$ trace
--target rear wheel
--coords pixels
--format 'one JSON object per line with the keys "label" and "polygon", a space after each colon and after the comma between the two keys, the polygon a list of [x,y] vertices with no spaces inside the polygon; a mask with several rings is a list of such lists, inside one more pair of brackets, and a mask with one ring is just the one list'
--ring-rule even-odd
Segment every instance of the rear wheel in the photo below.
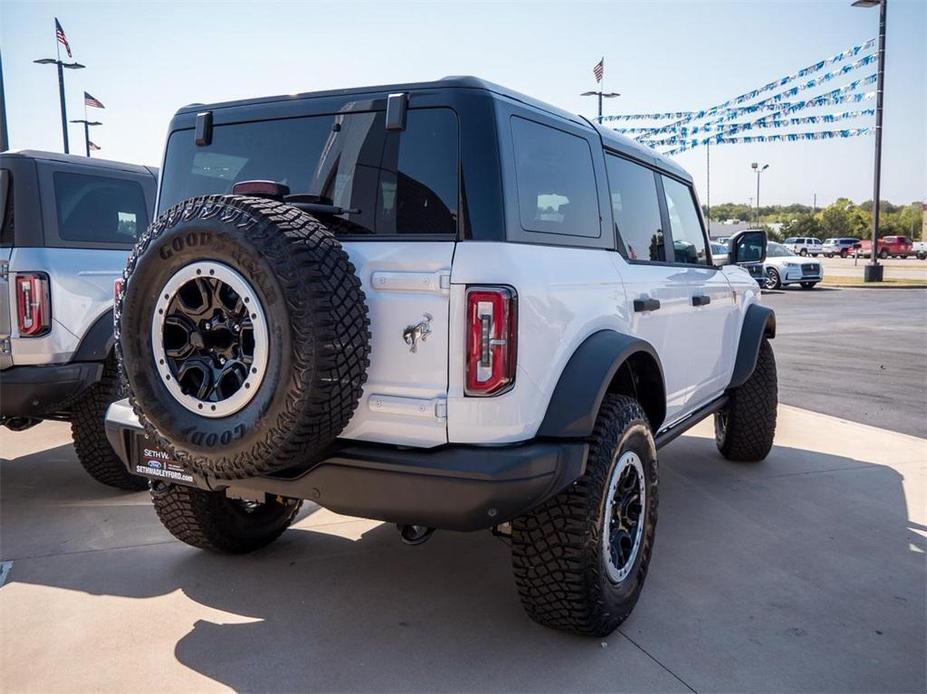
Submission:
{"label": "rear wheel", "polygon": [[800,285],[802,289],[808,290],[812,289],[816,286],[817,282],[801,282]]}
{"label": "rear wheel", "polygon": [[149,487],[146,479],[130,474],[109,443],[105,433],[104,422],[106,410],[111,403],[126,397],[126,385],[120,376],[114,354],[104,362],[102,377],[99,382],[90,387],[72,409],[71,428],[76,454],[83,468],[97,481],[108,486],[129,491],[140,491]]}
{"label": "rear wheel", "polygon": [[847,258],[849,254],[848,250],[844,249],[840,251],[840,257],[843,258]]}
{"label": "rear wheel", "polygon": [[569,487],[528,514],[512,521],[512,549],[514,577],[523,606],[530,618],[546,626],[588,635],[603,636],[612,632],[630,614],[644,585],[654,540],[658,497],[656,450],[646,414],[635,400],[622,395],[608,395],[604,400],[593,432],[585,474]]}
{"label": "rear wheel", "polygon": [[804,248],[802,248],[799,253],[800,256],[806,256],[808,255],[808,251]]}
{"label": "rear wheel", "polygon": [[214,492],[158,482],[152,484],[151,495],[154,507],[163,526],[176,538],[194,547],[226,554],[241,554],[256,550],[269,544],[281,535],[292,522],[301,507],[302,500],[268,496],[263,503],[229,498],[222,491]]}
{"label": "rear wheel", "polygon": [[884,260],[888,258],[889,256],[889,252],[885,249],[883,249],[879,251],[879,257]]}
{"label": "rear wheel", "polygon": [[757,462],[765,459],[773,444],[776,426],[778,398],[777,373],[774,353],[768,340],[764,338],[761,344],[755,369],[747,381],[730,392],[728,404],[714,416],[716,445],[723,456],[729,460],[743,462]]}

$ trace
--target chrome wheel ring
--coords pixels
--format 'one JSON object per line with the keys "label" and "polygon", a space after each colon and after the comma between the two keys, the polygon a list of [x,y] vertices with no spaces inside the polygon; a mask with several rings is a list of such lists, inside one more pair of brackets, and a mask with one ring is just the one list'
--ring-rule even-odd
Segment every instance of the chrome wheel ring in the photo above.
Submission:
{"label": "chrome wheel ring", "polygon": [[163,384],[174,399],[189,411],[210,418],[228,417],[245,407],[254,397],[266,373],[268,360],[268,331],[266,317],[258,296],[245,278],[226,264],[209,261],[198,261],[180,268],[161,289],[155,306],[151,327],[151,346],[157,370]]}
{"label": "chrome wheel ring", "polygon": [[633,568],[642,544],[644,527],[646,520],[646,488],[643,464],[639,455],[633,451],[625,451],[613,466],[608,488],[602,537],[602,548],[606,561],[606,569],[608,577],[613,583],[619,583],[627,578]]}

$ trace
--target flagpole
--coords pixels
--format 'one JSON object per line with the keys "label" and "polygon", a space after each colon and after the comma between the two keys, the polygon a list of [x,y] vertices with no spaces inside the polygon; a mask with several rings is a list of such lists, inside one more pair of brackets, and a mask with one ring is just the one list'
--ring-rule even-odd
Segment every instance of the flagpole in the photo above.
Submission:
{"label": "flagpole", "polygon": [[57,25],[56,24],[55,40],[56,46],[57,68],[59,87],[59,94],[61,115],[63,138],[64,153],[69,154],[69,140],[68,133],[63,71],[63,67],[60,55],[60,43],[58,39]]}
{"label": "flagpole", "polygon": [[90,159],[89,134],[89,126],[88,122],[87,111],[86,99],[85,97],[84,106],[84,116],[85,114],[84,122],[85,142],[85,146],[86,156]]}

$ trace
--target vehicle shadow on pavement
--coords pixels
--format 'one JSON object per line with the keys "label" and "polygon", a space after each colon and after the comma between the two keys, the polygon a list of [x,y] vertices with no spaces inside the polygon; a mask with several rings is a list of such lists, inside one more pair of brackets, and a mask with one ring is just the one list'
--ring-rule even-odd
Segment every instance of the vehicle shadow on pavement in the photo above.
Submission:
{"label": "vehicle shadow on pavement", "polygon": [[[324,511],[301,520],[275,544],[251,555],[230,557],[207,554],[171,540],[157,522],[145,494],[119,494],[98,486],[62,460],[74,457],[65,446],[3,464],[3,559],[20,557],[8,581],[139,600],[181,593],[196,604],[179,614],[158,614],[186,630],[172,650],[158,654],[168,668],[173,658],[192,670],[238,691],[355,690],[686,690],[924,690],[925,543],[909,522],[901,475],[891,467],[778,446],[764,465],[735,465],[719,459],[709,438],[684,437],[662,452],[660,523],[649,578],[636,611],[617,633],[606,639],[581,638],[538,627],[522,613],[512,581],[507,546],[488,534],[438,533],[423,547],[403,546],[393,526],[337,517]],[[110,627],[122,631],[129,659],[132,643],[159,644],[151,625],[135,611]],[[41,534],[58,537],[41,542],[45,552],[27,551],[23,541]],[[45,530],[25,530],[31,520]]]}

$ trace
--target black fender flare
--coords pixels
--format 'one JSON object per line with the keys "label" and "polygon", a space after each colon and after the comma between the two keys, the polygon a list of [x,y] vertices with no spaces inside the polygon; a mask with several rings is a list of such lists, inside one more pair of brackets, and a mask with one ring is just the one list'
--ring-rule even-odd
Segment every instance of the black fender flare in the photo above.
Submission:
{"label": "black fender flare", "polygon": [[[601,330],[587,337],[574,352],[560,376],[537,434],[540,437],[565,438],[585,438],[592,434],[598,412],[609,387],[622,365],[635,354],[644,353],[653,359],[659,371],[660,384],[664,382],[661,363],[654,347],[642,339],[610,330]],[[665,415],[665,394],[661,393],[661,412],[651,424],[654,430],[659,427]]]}
{"label": "black fender flare", "polygon": [[737,353],[729,388],[735,388],[745,383],[755,369],[761,345],[764,338],[773,339],[776,334],[776,319],[774,311],[768,307],[754,303],[748,307],[743,320]]}
{"label": "black fender flare", "polygon": [[77,362],[104,362],[113,349],[115,341],[114,334],[114,312],[111,307],[101,315],[97,319],[85,333],[72,357],[72,361]]}

